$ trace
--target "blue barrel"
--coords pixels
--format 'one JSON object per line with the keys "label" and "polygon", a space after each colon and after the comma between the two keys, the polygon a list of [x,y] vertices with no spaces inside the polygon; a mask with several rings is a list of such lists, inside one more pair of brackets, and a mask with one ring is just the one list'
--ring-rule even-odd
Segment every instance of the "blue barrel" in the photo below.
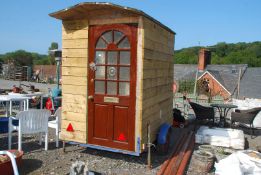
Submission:
{"label": "blue barrel", "polygon": [[[7,117],[0,117],[0,133],[8,133],[8,124],[9,118]],[[18,126],[18,120],[13,120],[13,125]]]}
{"label": "blue barrel", "polygon": [[1,117],[0,120],[0,133],[7,133],[8,131],[8,117]]}

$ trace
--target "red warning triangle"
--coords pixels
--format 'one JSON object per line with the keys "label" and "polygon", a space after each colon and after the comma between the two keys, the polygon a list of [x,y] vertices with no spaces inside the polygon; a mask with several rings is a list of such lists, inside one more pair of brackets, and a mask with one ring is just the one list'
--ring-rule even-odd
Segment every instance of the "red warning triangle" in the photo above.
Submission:
{"label": "red warning triangle", "polygon": [[66,130],[70,132],[74,132],[74,130],[71,123],[70,122]]}
{"label": "red warning triangle", "polygon": [[126,138],[124,134],[122,133],[121,133],[118,138],[119,141],[126,141]]}

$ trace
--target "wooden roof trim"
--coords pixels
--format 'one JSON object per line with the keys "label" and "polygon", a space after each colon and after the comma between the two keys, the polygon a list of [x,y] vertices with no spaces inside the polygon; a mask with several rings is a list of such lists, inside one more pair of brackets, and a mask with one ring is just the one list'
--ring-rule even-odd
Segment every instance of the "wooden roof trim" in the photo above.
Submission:
{"label": "wooden roof trim", "polygon": [[231,95],[231,93],[218,81],[209,71],[205,71],[197,80],[201,79],[204,75],[208,73],[221,87]]}
{"label": "wooden roof trim", "polygon": [[[54,18],[62,20],[68,17],[68,11],[73,11],[77,13],[82,10],[83,9],[81,8],[86,9],[85,7],[89,5],[91,6],[95,5],[100,6],[104,6],[111,7],[109,6],[116,8],[120,10],[124,10],[131,13],[139,16],[143,16],[154,22],[162,27],[166,30],[174,34],[175,35],[176,33],[168,27],[164,25],[160,22],[147,14],[140,10],[134,9],[136,8],[125,7],[111,3],[103,2],[84,2],[75,5],[68,8],[63,9],[56,12],[50,13],[49,16],[54,17]],[[81,10],[77,10],[80,8]]]}

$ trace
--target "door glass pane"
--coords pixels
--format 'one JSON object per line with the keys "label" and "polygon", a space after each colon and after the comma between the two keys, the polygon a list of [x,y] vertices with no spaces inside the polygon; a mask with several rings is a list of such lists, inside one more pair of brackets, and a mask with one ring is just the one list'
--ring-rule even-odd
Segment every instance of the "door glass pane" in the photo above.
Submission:
{"label": "door glass pane", "polygon": [[107,81],[107,94],[110,95],[117,95],[117,82],[113,82]]}
{"label": "door glass pane", "polygon": [[130,95],[129,94],[130,89],[130,85],[129,82],[120,82],[119,85],[119,95],[126,96]]}
{"label": "door glass pane", "polygon": [[116,43],[123,37],[123,33],[118,31],[114,31],[114,43]]}
{"label": "door glass pane", "polygon": [[103,34],[103,38],[107,41],[108,44],[112,42],[112,31],[109,31]]}
{"label": "door glass pane", "polygon": [[127,37],[126,37],[119,43],[118,47],[121,48],[129,48],[130,46],[129,41]]}
{"label": "door glass pane", "polygon": [[125,65],[130,65],[130,52],[128,51],[121,51],[120,54],[120,64]]}
{"label": "door glass pane", "polygon": [[107,45],[104,40],[100,37],[96,45],[96,48],[106,48],[107,46]]}
{"label": "door glass pane", "polygon": [[105,64],[105,52],[103,51],[96,51],[95,62],[97,64]]}
{"label": "door glass pane", "polygon": [[109,51],[108,54],[108,63],[106,64],[113,64],[113,65],[117,64],[117,52],[115,51]]}
{"label": "door glass pane", "polygon": [[104,94],[105,92],[105,82],[103,81],[95,81],[95,94]]}
{"label": "door glass pane", "polygon": [[119,78],[120,80],[124,80],[129,81],[130,79],[130,68],[128,67],[120,67],[120,74]]}
{"label": "door glass pane", "polygon": [[96,66],[95,77],[97,79],[105,79],[105,66]]}
{"label": "door glass pane", "polygon": [[108,66],[107,69],[107,79],[112,80],[117,80],[117,67],[113,66]]}

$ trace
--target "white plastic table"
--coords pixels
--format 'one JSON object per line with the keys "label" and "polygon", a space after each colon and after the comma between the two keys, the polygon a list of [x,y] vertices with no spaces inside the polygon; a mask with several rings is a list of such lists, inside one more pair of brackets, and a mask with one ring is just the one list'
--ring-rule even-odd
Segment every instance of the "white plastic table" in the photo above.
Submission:
{"label": "white plastic table", "polygon": [[9,109],[9,114],[11,117],[12,113],[12,102],[17,101],[21,103],[22,102],[23,102],[24,110],[28,110],[29,108],[29,99],[31,98],[27,97],[12,96],[8,95],[0,95],[0,102],[5,102],[9,105],[7,106],[6,107],[6,117],[8,117],[8,107]]}
{"label": "white plastic table", "polygon": [[[36,96],[40,97],[40,101],[41,99],[40,104],[40,108],[43,109],[43,99],[44,93],[40,92],[37,92],[25,94],[15,93],[11,92],[9,93],[8,94],[8,95],[14,97],[12,96],[17,97],[26,97],[30,99],[32,99],[32,97]],[[28,103],[29,105],[29,102]]]}

